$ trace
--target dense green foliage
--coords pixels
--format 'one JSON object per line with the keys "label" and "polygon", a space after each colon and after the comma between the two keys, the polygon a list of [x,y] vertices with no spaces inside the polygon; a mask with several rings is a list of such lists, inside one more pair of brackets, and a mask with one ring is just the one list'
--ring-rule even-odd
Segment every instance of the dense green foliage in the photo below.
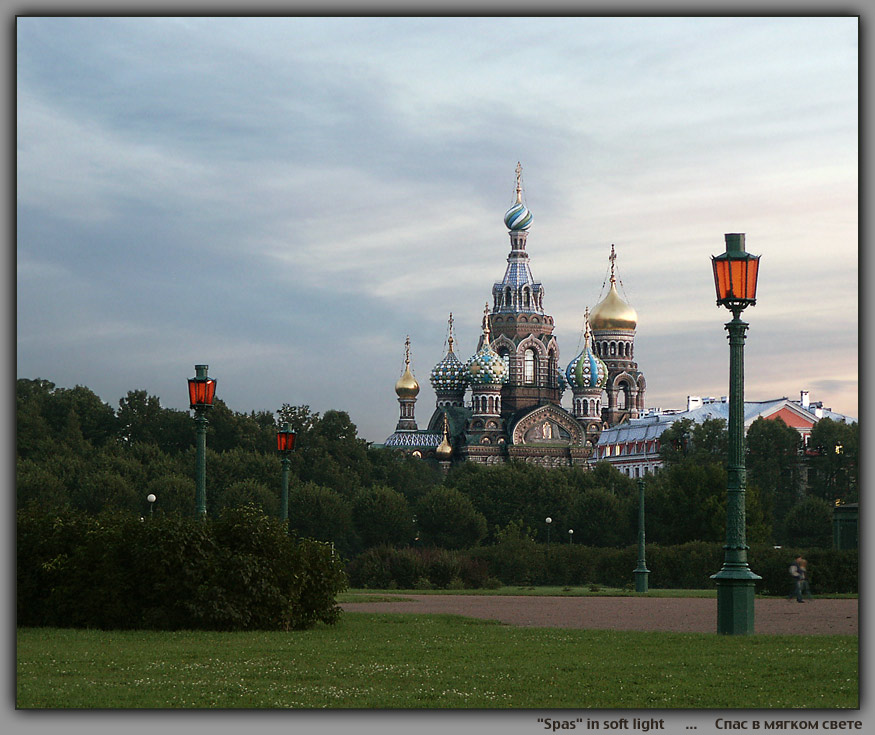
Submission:
{"label": "dense green foliage", "polygon": [[297,540],[278,519],[269,518],[251,506],[224,510],[218,518],[207,520],[164,515],[145,521],[128,513],[108,512],[90,515],[77,511],[43,513],[31,508],[17,512],[17,623],[26,626],[82,627],[108,629],[199,629],[226,630],[310,628],[315,622],[336,623],[340,612],[334,596],[346,586],[346,573],[328,545],[308,539]]}
{"label": "dense green foliage", "polygon": [[[559,709],[585,711],[594,718],[617,721],[610,709],[739,709],[738,718],[747,718],[747,709],[794,710],[793,719],[804,719],[797,709],[859,709],[858,636],[792,635],[720,636],[702,633],[650,633],[517,627],[455,616],[348,613],[337,626],[319,626],[294,637],[277,631],[232,633],[21,629],[17,637],[17,708],[144,708],[409,709],[536,709],[562,720]],[[826,713],[830,719],[859,719],[859,713]],[[775,719],[787,719],[788,715],[776,710]]]}
{"label": "dense green foliage", "polygon": [[[573,545],[623,549],[637,542],[638,483],[604,461],[591,468],[547,469],[522,462],[486,467],[469,462],[453,466],[445,476],[436,465],[386,449],[369,448],[344,411],[311,412],[308,406],[284,405],[276,412],[235,413],[219,400],[208,413],[207,460],[207,512],[217,520],[224,509],[252,505],[271,517],[278,515],[282,465],[275,448],[275,430],[286,420],[297,433],[296,449],[290,456],[289,516],[291,529],[299,535],[331,543],[339,554],[350,560],[370,548],[386,545],[462,549],[496,545],[509,534],[527,533],[533,543],[567,544],[573,530]],[[129,391],[115,410],[86,388],[62,389],[47,381],[20,379],[17,383],[17,506],[51,512],[78,511],[91,515],[113,511],[136,517],[149,515],[148,494],[155,494],[154,516],[188,518],[194,515],[195,428],[188,412],[167,409],[144,390]],[[831,545],[830,505],[838,498],[848,503],[857,499],[857,426],[823,420],[815,425],[808,453],[801,453],[797,433],[779,420],[753,422],[747,440],[747,542],[810,548]],[[660,438],[664,468],[644,478],[648,543],[664,546],[724,540],[725,529],[727,433],[722,419],[698,424],[681,419]]]}

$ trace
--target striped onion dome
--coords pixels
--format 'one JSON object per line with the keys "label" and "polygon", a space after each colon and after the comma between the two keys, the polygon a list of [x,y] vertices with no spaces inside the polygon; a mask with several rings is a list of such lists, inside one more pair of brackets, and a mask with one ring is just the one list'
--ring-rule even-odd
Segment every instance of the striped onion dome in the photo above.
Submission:
{"label": "striped onion dome", "polygon": [[606,364],[592,351],[590,344],[590,316],[588,308],[585,315],[585,336],[584,347],[580,354],[571,361],[566,370],[566,374],[568,381],[574,388],[588,390],[600,390],[607,384],[608,372]]}
{"label": "striped onion dome", "polygon": [[531,213],[522,202],[521,170],[521,166],[518,162],[516,169],[516,177],[515,202],[507,211],[504,216],[504,222],[510,231],[527,231],[531,225],[533,218]]}

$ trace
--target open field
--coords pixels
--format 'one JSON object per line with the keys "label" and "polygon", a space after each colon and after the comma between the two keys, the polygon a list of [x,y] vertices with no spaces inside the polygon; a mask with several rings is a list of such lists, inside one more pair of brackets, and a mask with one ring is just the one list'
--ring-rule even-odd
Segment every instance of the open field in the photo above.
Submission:
{"label": "open field", "polygon": [[303,632],[259,632],[237,633],[19,629],[17,639],[17,704],[19,708],[479,708],[562,708],[585,709],[681,708],[858,708],[858,636],[770,635],[731,637],[699,633],[665,633],[520,627],[450,615],[345,613],[340,623]]}

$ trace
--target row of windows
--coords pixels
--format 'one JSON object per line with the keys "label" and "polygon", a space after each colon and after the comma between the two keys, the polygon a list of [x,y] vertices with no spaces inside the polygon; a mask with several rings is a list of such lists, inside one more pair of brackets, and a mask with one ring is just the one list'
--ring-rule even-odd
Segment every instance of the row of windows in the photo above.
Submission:
{"label": "row of windows", "polygon": [[603,445],[599,451],[599,457],[605,457],[627,455],[645,453],[658,453],[660,448],[658,439],[650,440]]}
{"label": "row of windows", "polygon": [[505,288],[501,297],[496,296],[496,307],[502,306],[512,308],[519,306],[523,308],[542,308],[543,294],[543,290],[535,295],[528,286],[524,286],[519,293],[508,287]]}
{"label": "row of windows", "polygon": [[631,359],[634,355],[634,346],[632,342],[600,341],[596,341],[595,346],[597,355],[602,358],[619,356]]}

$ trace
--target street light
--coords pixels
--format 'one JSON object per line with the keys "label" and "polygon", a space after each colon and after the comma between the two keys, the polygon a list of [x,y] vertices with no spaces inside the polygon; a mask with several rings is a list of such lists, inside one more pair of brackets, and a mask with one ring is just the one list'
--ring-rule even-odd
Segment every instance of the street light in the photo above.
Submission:
{"label": "street light", "polygon": [[643,478],[638,478],[639,504],[638,533],[638,564],[634,571],[635,585],[636,592],[643,593],[648,592],[648,581],[649,571],[646,566],[645,553],[645,520],[644,487],[645,483]]}
{"label": "street light", "polygon": [[147,500],[150,504],[150,518],[152,517],[154,504],[156,500],[156,496],[154,494],[150,494],[147,496]]}
{"label": "street light", "polygon": [[216,380],[207,376],[208,365],[195,365],[196,377],[188,379],[190,402],[190,408],[194,410],[197,429],[196,464],[196,510],[201,517],[206,518],[205,458],[206,448],[206,430],[208,422],[205,414],[207,409],[212,407],[216,388]]}
{"label": "street light", "polygon": [[573,529],[569,529],[568,531],[569,537],[569,544],[572,544],[573,542],[573,535],[574,531]]}
{"label": "street light", "polygon": [[727,522],[723,568],[712,577],[717,583],[718,611],[717,630],[718,634],[750,634],[754,632],[754,584],[760,577],[750,570],[747,559],[745,498],[744,417],[744,341],[748,324],[741,320],[740,315],[747,306],[755,305],[759,258],[744,251],[744,233],[725,234],[726,252],[718,256],[711,256],[718,306],[725,306],[733,314],[733,319],[725,325],[730,345],[728,455]]}
{"label": "street light", "polygon": [[549,546],[550,540],[550,524],[552,523],[552,519],[551,517],[547,517],[545,518],[545,522],[547,525],[547,543]]}
{"label": "street light", "polygon": [[292,431],[288,422],[285,422],[277,432],[277,448],[281,455],[282,467],[282,490],[280,512],[281,521],[288,521],[288,495],[290,463],[290,453],[294,449],[296,434]]}

